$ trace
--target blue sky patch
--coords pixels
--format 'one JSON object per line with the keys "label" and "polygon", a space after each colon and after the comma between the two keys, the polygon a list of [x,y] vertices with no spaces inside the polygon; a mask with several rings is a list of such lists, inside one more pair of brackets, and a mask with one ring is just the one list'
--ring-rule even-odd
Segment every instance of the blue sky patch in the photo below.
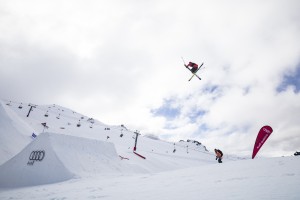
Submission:
{"label": "blue sky patch", "polygon": [[196,137],[197,136],[201,135],[201,133],[204,133],[208,131],[209,130],[210,130],[208,126],[204,123],[202,125],[201,123],[198,127],[198,130],[195,132],[194,132],[192,136]]}
{"label": "blue sky patch", "polygon": [[196,119],[202,116],[206,113],[204,110],[196,110],[196,111],[190,114],[189,117],[192,123],[194,123],[198,120]]}
{"label": "blue sky patch", "polygon": [[296,70],[293,74],[289,74],[284,76],[283,79],[282,83],[277,87],[277,91],[280,92],[281,92],[286,90],[288,86],[293,86],[295,87],[294,92],[297,93],[300,91],[300,64],[299,64],[296,69]]}
{"label": "blue sky patch", "polygon": [[169,100],[165,100],[164,104],[160,107],[161,108],[151,110],[151,113],[155,115],[156,116],[162,116],[169,120],[172,119],[173,119],[180,115],[181,111],[180,108],[174,107],[173,108],[172,103],[175,102],[171,99]]}
{"label": "blue sky patch", "polygon": [[207,87],[204,89],[204,92],[208,93],[212,93],[216,91],[218,88],[218,86],[216,85],[212,85]]}

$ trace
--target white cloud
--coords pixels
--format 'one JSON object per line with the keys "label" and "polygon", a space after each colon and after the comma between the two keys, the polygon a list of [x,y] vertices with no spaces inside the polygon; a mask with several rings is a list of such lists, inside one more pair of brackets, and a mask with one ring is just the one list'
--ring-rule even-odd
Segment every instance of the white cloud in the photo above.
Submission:
{"label": "white cloud", "polygon": [[[299,64],[300,5],[298,1],[210,1],[125,1],[15,1],[0,1],[0,89],[2,98],[44,104],[60,104],[110,124],[125,124],[146,133],[152,133],[175,140],[196,137],[210,148],[219,147],[227,152],[249,154],[260,126],[270,124],[275,131],[267,143],[263,155],[276,155],[287,154],[293,151],[300,145],[297,134],[300,129],[297,120],[299,116],[299,95],[290,89],[277,94],[276,88],[282,83],[284,75],[294,71]],[[160,108],[167,99],[174,99],[174,103],[180,111],[180,115],[173,119],[152,115],[151,110]],[[191,60],[198,63],[204,62],[204,68],[198,72],[202,80],[187,81],[191,75],[183,66],[181,55],[187,62]],[[201,114],[197,118],[194,113]]]}

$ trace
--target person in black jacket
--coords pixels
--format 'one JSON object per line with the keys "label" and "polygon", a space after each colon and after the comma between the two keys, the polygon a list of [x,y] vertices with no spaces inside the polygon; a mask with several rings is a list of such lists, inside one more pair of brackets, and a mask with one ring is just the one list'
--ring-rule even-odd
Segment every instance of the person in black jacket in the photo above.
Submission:
{"label": "person in black jacket", "polygon": [[218,160],[218,163],[222,163],[222,159],[223,155],[222,151],[218,149],[214,149],[216,156],[216,160]]}

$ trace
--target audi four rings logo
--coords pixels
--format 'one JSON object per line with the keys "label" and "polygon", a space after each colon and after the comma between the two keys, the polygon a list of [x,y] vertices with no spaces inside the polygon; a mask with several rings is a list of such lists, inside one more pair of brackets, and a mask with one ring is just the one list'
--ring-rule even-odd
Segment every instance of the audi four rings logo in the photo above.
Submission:
{"label": "audi four rings logo", "polygon": [[35,150],[37,151],[32,151],[29,157],[29,161],[28,161],[27,165],[33,165],[34,163],[34,161],[42,161],[44,159],[45,155],[45,151],[43,150]]}

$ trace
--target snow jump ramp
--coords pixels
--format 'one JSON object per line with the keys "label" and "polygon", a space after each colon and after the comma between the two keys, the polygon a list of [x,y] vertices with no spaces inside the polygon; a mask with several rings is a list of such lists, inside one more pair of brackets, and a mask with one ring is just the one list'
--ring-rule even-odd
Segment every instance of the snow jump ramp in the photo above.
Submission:
{"label": "snow jump ramp", "polygon": [[80,177],[89,174],[107,174],[119,172],[124,170],[114,146],[114,144],[106,142],[52,133],[44,133],[39,136],[18,154],[7,162],[0,166],[0,187],[14,187],[29,186],[53,183],[68,180],[72,178]]}

